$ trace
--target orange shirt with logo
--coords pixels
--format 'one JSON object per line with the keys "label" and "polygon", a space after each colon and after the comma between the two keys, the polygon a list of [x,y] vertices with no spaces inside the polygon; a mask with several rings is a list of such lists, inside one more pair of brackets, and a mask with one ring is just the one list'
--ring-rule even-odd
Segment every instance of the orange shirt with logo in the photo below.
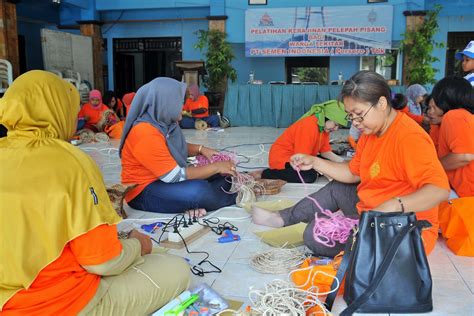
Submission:
{"label": "orange shirt with logo", "polygon": [[139,185],[132,189],[126,194],[125,200],[128,202],[132,200],[141,193],[146,186],[155,181],[175,168],[177,163],[171,154],[167,146],[165,138],[161,132],[150,124],[142,122],[132,127],[127,137],[122,150],[122,171],[121,176],[123,184],[137,184]]}
{"label": "orange shirt with logo", "polygon": [[[443,116],[439,132],[438,156],[441,158],[451,153],[458,154],[474,154],[474,115],[464,109],[457,109],[449,111]],[[474,196],[474,161],[472,160],[466,165],[456,169],[447,171],[448,177],[451,185],[458,195],[462,197]]]}
{"label": "orange shirt with logo", "polygon": [[120,255],[122,247],[118,239],[116,225],[103,224],[76,238],[66,244],[60,256],[54,261],[41,270],[29,288],[18,292],[5,304],[4,308],[0,314],[5,316],[16,315],[77,315],[89,302],[94,296],[101,280],[100,276],[88,272],[81,266],[90,265],[98,265],[106,262]]}
{"label": "orange shirt with logo", "polygon": [[187,99],[183,107],[183,111],[191,112],[200,108],[205,108],[206,112],[199,114],[192,114],[192,117],[197,118],[209,117],[209,112],[208,110],[209,106],[207,97],[203,95],[200,95],[196,101],[194,101],[190,98],[187,98]]}
{"label": "orange shirt with logo", "polygon": [[106,105],[102,104],[101,105],[101,106],[96,109],[92,107],[93,106],[89,103],[85,103],[87,104],[84,104],[79,112],[78,117],[80,118],[89,117],[89,119],[86,124],[93,125],[97,124],[100,120],[103,112],[109,109]]}
{"label": "orange shirt with logo", "polygon": [[[449,184],[446,174],[437,157],[433,143],[428,134],[414,121],[406,115],[399,112],[391,125],[384,135],[379,137],[375,135],[362,135],[357,145],[356,154],[349,164],[349,168],[353,174],[360,176],[361,180],[357,190],[360,201],[357,205],[359,212],[371,210],[388,200],[393,198],[411,194],[427,184],[431,184],[443,189],[449,190]],[[433,226],[422,233],[425,249],[428,254],[434,248],[438,233],[438,206],[430,209],[416,213],[418,219],[428,220]]]}
{"label": "orange shirt with logo", "polygon": [[286,129],[283,133],[274,143],[271,147],[269,154],[269,165],[270,169],[284,169],[286,163],[290,161],[291,156],[297,153],[301,153],[314,156],[320,153],[332,151],[329,142],[329,134],[326,132],[319,132],[318,120],[313,114],[297,121]]}

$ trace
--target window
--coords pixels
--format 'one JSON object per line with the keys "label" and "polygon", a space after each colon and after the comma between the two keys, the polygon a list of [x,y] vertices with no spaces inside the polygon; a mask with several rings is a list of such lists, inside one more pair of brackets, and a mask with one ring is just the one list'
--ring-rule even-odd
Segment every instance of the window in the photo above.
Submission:
{"label": "window", "polygon": [[329,72],[329,57],[285,57],[285,63],[287,75],[287,84],[317,84],[324,85],[328,84]]}
{"label": "window", "polygon": [[398,51],[399,50],[392,50],[384,55],[376,56],[362,56],[361,61],[360,70],[367,70],[376,72],[382,75],[385,79],[390,80],[398,79],[397,78]]}

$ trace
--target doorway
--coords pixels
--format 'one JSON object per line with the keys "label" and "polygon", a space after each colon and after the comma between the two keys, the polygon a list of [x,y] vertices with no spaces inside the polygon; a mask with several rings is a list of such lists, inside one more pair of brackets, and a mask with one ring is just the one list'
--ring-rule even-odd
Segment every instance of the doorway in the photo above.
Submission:
{"label": "doorway", "polygon": [[126,93],[138,90],[141,86],[157,77],[165,77],[180,78],[179,70],[175,68],[173,62],[182,59],[182,55],[181,38],[172,37],[168,38],[140,38],[114,39],[114,75],[115,91],[118,96],[122,96]]}

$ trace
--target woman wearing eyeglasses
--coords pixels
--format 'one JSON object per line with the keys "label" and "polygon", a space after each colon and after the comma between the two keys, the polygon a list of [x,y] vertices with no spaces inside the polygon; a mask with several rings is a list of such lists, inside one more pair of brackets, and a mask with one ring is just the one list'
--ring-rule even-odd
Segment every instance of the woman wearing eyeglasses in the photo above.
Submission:
{"label": "woman wearing eyeglasses", "polygon": [[[347,117],[361,133],[354,158],[349,162],[338,163],[303,154],[295,154],[290,161],[293,168],[301,170],[314,170],[327,175],[335,180],[310,196],[317,200],[323,208],[333,212],[340,210],[348,217],[357,217],[359,212],[371,210],[387,212],[398,211],[417,212],[417,218],[430,221],[433,227],[422,232],[426,252],[429,253],[434,248],[438,230],[437,207],[440,202],[447,200],[449,193],[449,185],[447,177],[439,161],[432,141],[429,136],[414,120],[392,108],[390,88],[382,76],[374,72],[360,71],[345,83],[341,92],[340,99],[344,104]],[[309,223],[304,233],[305,244],[317,255],[334,256],[344,248],[343,244],[337,242],[335,247],[328,247],[316,242],[313,236],[313,229],[315,222],[315,213],[320,211],[311,200],[305,198],[294,206],[273,214],[260,208],[254,208],[253,219],[255,223],[275,227],[287,226],[301,222]]]}

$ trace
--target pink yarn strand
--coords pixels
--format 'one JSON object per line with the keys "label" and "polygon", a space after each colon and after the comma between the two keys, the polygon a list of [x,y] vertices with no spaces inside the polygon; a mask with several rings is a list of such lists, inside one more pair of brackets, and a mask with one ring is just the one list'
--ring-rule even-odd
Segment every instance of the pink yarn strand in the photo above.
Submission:
{"label": "pink yarn strand", "polygon": [[213,155],[210,160],[206,157],[202,155],[197,155],[196,158],[196,162],[197,160],[196,166],[203,166],[207,165],[211,163],[225,161],[232,161],[235,165],[236,163],[237,165],[238,161],[236,154],[232,153],[228,153],[220,152],[220,153]]}
{"label": "pink yarn strand", "polygon": [[313,238],[319,243],[331,248],[335,246],[336,242],[345,243],[349,237],[351,229],[358,223],[358,219],[352,219],[345,217],[341,211],[333,212],[323,209],[316,199],[308,195],[307,186],[302,177],[299,169],[295,169],[302,184],[304,185],[306,197],[312,201],[327,218],[324,217],[318,218],[318,212],[315,213],[315,224],[313,230]]}

